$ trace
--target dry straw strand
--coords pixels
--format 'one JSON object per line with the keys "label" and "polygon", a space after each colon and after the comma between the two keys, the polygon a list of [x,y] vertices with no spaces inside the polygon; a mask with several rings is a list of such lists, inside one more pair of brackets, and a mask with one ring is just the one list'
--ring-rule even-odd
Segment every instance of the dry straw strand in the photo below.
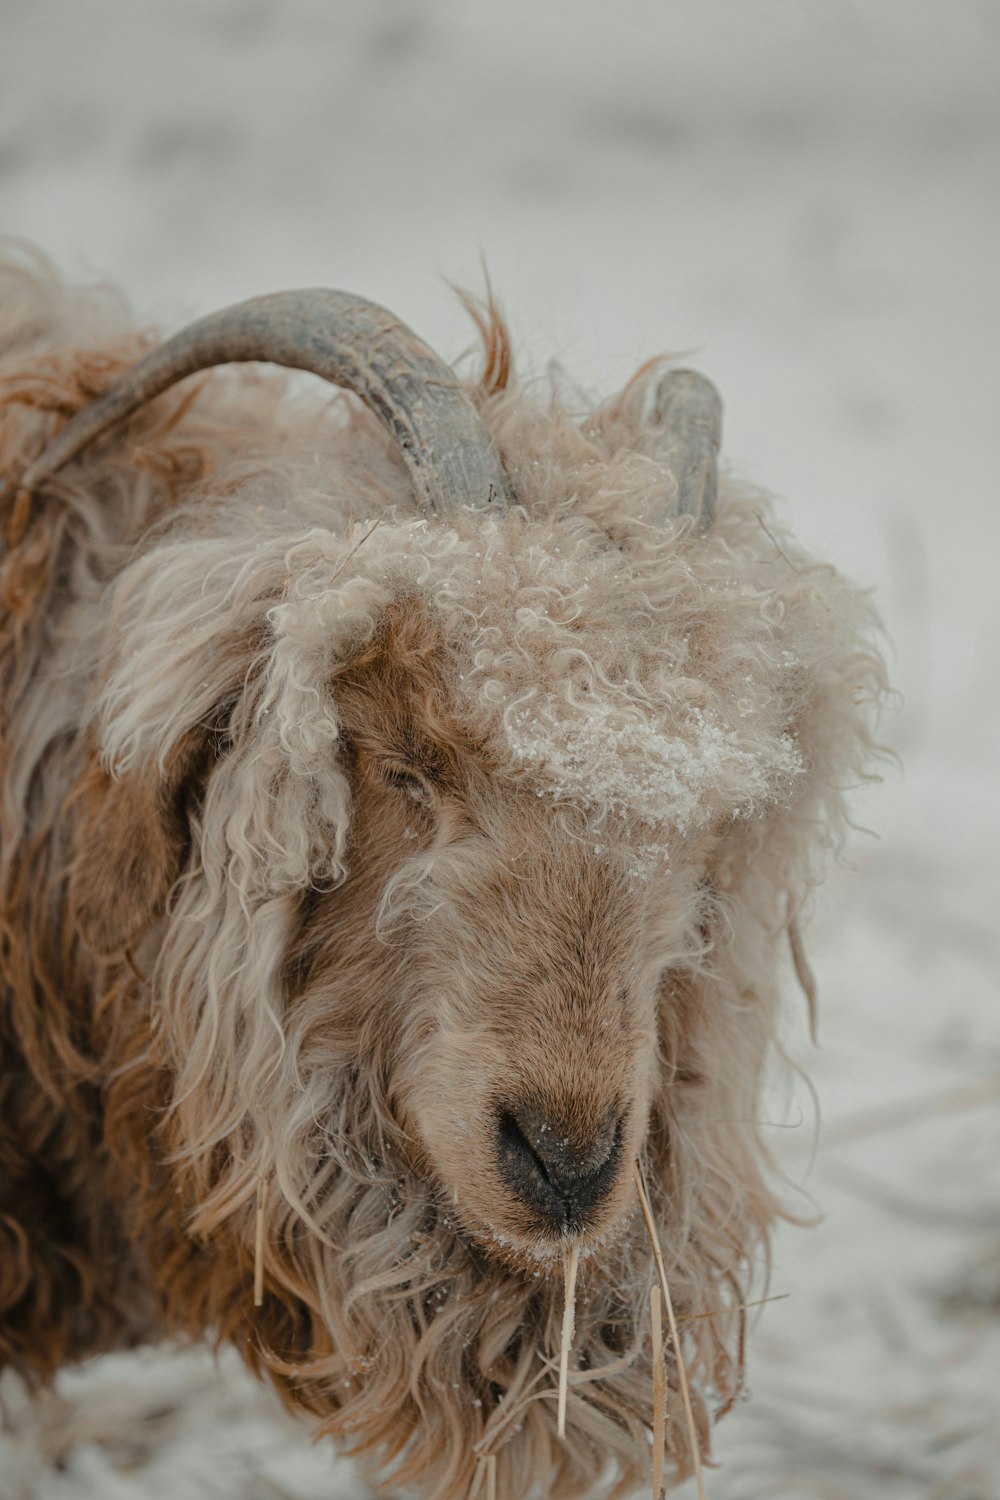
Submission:
{"label": "dry straw strand", "polygon": [[487,1456],[481,1456],[477,1462],[468,1495],[467,1500],[479,1500],[483,1485],[483,1481],[487,1468],[488,1460]]}
{"label": "dry straw strand", "polygon": [[557,1434],[560,1440],[565,1440],[565,1431],[569,1357],[574,1334],[576,1284],[579,1256],[578,1246],[573,1245],[568,1252],[564,1264],[565,1294],[560,1356]]}
{"label": "dry straw strand", "polygon": [[[497,1500],[497,1460],[495,1454],[481,1455],[477,1462],[467,1500],[480,1500],[480,1495],[485,1500]],[[485,1495],[483,1495],[484,1485],[485,1479]]]}
{"label": "dry straw strand", "polygon": [[672,1341],[675,1353],[680,1386],[686,1414],[692,1458],[699,1500],[706,1500],[701,1463],[700,1448],[679,1334],[671,1299],[661,1247],[643,1177],[641,1165],[637,1160],[635,1164],[635,1181],[644,1220],[657,1267]]}
{"label": "dry straw strand", "polygon": [[653,1386],[653,1423],[652,1492],[653,1500],[661,1500],[664,1484],[667,1382],[662,1331],[660,1288],[655,1282],[650,1290],[651,1334],[652,1344]]}
{"label": "dry straw strand", "polygon": [[[380,516],[368,528],[365,533],[357,543],[353,545],[335,569],[331,576],[331,582],[341,574],[346,565],[378,528],[383,523],[384,517]],[[352,517],[349,540],[353,537],[354,523],[354,518]]]}
{"label": "dry straw strand", "polygon": [[777,1293],[761,1298],[737,1304],[730,1308],[716,1308],[697,1313],[683,1315],[677,1319],[678,1324],[682,1322],[688,1323],[721,1316],[729,1312],[743,1312],[775,1302],[790,1299],[791,1293]]}

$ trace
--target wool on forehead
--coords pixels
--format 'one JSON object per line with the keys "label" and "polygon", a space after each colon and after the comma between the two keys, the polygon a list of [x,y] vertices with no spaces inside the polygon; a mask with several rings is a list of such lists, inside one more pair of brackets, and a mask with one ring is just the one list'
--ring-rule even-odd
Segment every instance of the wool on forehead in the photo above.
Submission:
{"label": "wool on forehead", "polygon": [[[584,429],[555,403],[545,410],[501,393],[481,404],[520,503],[504,518],[470,510],[428,518],[399,484],[399,462],[371,417],[336,402],[323,451],[301,439],[291,408],[286,444],[263,461],[257,452],[226,457],[156,546],[126,570],[115,590],[131,648],[102,695],[106,759],[123,769],[171,744],[176,705],[161,663],[164,611],[169,614],[175,657],[190,652],[193,673],[205,677],[203,643],[224,628],[245,639],[267,615],[253,674],[258,686],[245,705],[258,717],[260,754],[279,758],[291,776],[327,781],[339,731],[335,671],[377,636],[391,604],[417,609],[436,626],[452,712],[470,738],[488,747],[495,772],[585,810],[599,841],[624,822],[627,841],[656,847],[669,859],[669,835],[789,802],[802,775],[825,761],[815,703],[826,661],[841,675],[866,609],[835,574],[812,563],[774,519],[767,497],[722,479],[716,522],[707,534],[671,514],[675,483],[668,467],[642,449],[642,434],[626,410],[598,411]],[[205,708],[224,685],[207,676]]]}
{"label": "wool on forehead", "polygon": [[[297,661],[313,663],[313,718],[322,713],[324,679],[350,643],[372,636],[380,610],[402,598],[438,625],[454,694],[453,711],[519,782],[529,781],[543,794],[587,808],[598,829],[608,819],[685,832],[724,813],[741,814],[781,799],[803,767],[802,753],[787,729],[796,655],[779,643],[755,590],[748,597],[737,578],[692,562],[689,528],[665,521],[655,530],[643,524],[624,547],[589,517],[554,516],[536,522],[516,513],[499,520],[461,515],[448,521],[377,518],[359,525],[349,540],[316,531],[289,552],[285,598],[270,613],[277,653],[292,647]],[[704,626],[706,594],[712,594],[712,632]],[[719,629],[720,606],[732,616],[728,636]],[[733,555],[717,548],[721,563]]]}

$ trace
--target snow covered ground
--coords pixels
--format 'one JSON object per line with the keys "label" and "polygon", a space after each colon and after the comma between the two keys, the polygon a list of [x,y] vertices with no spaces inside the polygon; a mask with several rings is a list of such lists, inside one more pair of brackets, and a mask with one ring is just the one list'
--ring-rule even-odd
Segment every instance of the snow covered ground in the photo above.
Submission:
{"label": "snow covered ground", "polygon": [[[449,281],[481,290],[484,259],[530,373],[555,355],[588,390],[607,395],[654,352],[692,351],[727,399],[727,460],[779,494],[802,537],[876,590],[892,641],[902,705],[887,731],[906,768],[864,799],[859,815],[880,837],[860,839],[821,899],[810,943],[822,997],[821,1049],[813,1052],[792,996],[786,1042],[817,1085],[824,1123],[814,1160],[813,1106],[802,1083],[777,1088],[771,1105],[780,1160],[823,1221],[780,1234],[772,1291],[790,1295],[765,1307],[751,1342],[751,1398],[719,1428],[710,1500],[996,1500],[1000,1493],[1000,972],[997,757],[1000,750],[1000,531],[996,441],[1000,419],[1000,7],[995,0],[798,0],[263,0],[0,0],[0,230],[38,241],[71,276],[105,276],[128,288],[141,315],[168,325],[253,292],[313,283],[349,287],[389,304],[448,356],[470,341]],[[0,1500],[359,1500],[358,1480],[289,1424],[231,1362],[192,1352],[112,1358],[70,1375],[38,1406],[6,1382],[0,1449]]]}

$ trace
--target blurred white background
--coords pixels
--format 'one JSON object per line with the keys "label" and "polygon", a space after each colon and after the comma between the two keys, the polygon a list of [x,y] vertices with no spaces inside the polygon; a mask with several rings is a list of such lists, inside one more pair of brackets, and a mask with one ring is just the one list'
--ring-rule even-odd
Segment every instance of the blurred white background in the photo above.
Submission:
{"label": "blurred white background", "polygon": [[[1000,749],[1000,484],[1000,4],[995,0],[798,0],[169,0],[0,0],[0,231],[38,242],[72,279],[109,279],[127,290],[140,317],[168,328],[245,295],[303,284],[339,285],[388,304],[450,359],[473,342],[450,282],[482,292],[485,266],[512,325],[523,377],[543,377],[553,357],[591,394],[607,397],[652,354],[683,351],[719,385],[727,405],[726,461],[782,498],[784,514],[807,542],[875,591],[893,644],[893,677],[903,702],[885,732],[906,768],[860,802],[860,817],[880,838],[860,837],[818,904],[811,945],[822,992],[821,1050],[811,1050],[791,995],[787,1045],[817,1083],[825,1122],[815,1162],[812,1102],[802,1085],[774,1093],[775,1142],[785,1168],[825,1216],[818,1228],[781,1231],[772,1290],[791,1295],[765,1308],[751,1342],[751,1399],[719,1427],[712,1499],[995,1500],[1000,1493],[1000,969],[997,754]],[[68,1377],[56,1397],[32,1409],[9,1383],[0,1442],[0,1500],[185,1500],[327,1500],[360,1494],[357,1482],[285,1423],[229,1362],[187,1353],[105,1361]]]}

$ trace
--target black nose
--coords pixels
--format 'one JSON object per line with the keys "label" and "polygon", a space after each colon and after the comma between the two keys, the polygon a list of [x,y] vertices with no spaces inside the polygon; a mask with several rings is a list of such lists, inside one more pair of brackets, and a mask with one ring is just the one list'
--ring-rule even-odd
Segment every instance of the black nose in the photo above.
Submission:
{"label": "black nose", "polygon": [[587,1140],[549,1120],[541,1111],[527,1106],[501,1112],[498,1122],[498,1165],[503,1180],[519,1200],[539,1213],[550,1226],[564,1232],[578,1232],[586,1227],[589,1216],[609,1191],[619,1171],[622,1148],[623,1118],[616,1112]]}

